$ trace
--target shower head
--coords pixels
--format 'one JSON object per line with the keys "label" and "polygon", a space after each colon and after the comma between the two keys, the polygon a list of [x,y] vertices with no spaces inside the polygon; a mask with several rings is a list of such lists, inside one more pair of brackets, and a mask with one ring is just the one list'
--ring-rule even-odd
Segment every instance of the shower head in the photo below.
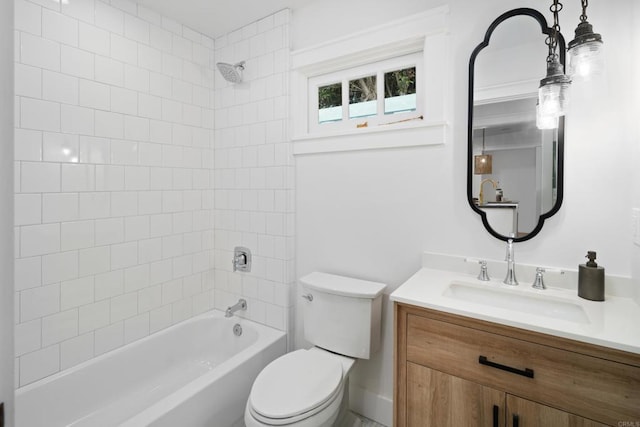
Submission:
{"label": "shower head", "polygon": [[244,70],[244,66],[245,62],[242,61],[235,64],[231,64],[220,62],[216,64],[218,68],[224,79],[230,82],[234,83],[238,83],[242,82],[242,71]]}

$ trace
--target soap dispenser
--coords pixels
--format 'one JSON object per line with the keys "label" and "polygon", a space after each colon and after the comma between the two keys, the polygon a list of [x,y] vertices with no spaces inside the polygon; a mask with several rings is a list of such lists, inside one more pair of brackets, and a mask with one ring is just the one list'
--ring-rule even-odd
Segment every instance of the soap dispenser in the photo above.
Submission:
{"label": "soap dispenser", "polygon": [[585,299],[596,301],[604,301],[605,287],[605,269],[597,264],[595,261],[596,257],[596,251],[588,251],[586,258],[588,258],[588,263],[579,265],[578,286],[578,296]]}

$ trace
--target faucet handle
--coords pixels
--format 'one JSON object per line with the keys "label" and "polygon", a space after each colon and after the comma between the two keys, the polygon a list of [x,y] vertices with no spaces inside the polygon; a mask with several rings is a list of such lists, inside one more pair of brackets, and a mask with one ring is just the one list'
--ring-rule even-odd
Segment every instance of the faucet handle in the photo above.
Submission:
{"label": "faucet handle", "polygon": [[234,248],[234,252],[232,262],[233,271],[251,272],[251,251],[247,248],[238,246]]}
{"label": "faucet handle", "polygon": [[542,290],[546,289],[546,287],[544,283],[544,279],[543,274],[546,270],[543,268],[540,267],[536,268],[536,274],[532,288]]}
{"label": "faucet handle", "polygon": [[487,265],[487,261],[485,260],[479,260],[478,263],[480,264],[481,268],[480,272],[477,278],[478,280],[485,281],[490,281],[490,278],[488,274]]}

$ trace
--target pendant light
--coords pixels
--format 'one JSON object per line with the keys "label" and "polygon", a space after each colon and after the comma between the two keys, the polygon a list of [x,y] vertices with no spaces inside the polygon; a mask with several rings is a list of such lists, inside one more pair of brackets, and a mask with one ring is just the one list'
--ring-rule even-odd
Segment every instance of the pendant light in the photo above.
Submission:
{"label": "pendant light", "polygon": [[569,73],[573,79],[582,80],[588,80],[592,77],[602,74],[604,69],[603,43],[601,35],[593,32],[593,27],[587,20],[587,14],[588,0],[581,0],[582,9],[582,13],[580,17],[580,22],[575,30],[575,37],[568,45],[568,50],[570,58]]}
{"label": "pendant light", "polygon": [[482,130],[482,151],[481,155],[476,155],[474,159],[475,161],[475,170],[474,174],[477,175],[492,174],[492,155],[485,155],[485,127]]}
{"label": "pendant light", "polygon": [[542,115],[539,110],[539,104],[540,103],[536,102],[536,124],[537,128],[542,130],[549,129],[557,129],[558,127],[559,120],[557,116],[548,115],[546,116]]}
{"label": "pendant light", "polygon": [[549,123],[552,118],[557,118],[566,114],[569,100],[569,90],[571,79],[564,72],[557,53],[557,47],[560,30],[558,15],[563,5],[557,0],[553,0],[550,10],[552,11],[554,18],[554,23],[551,33],[545,41],[549,48],[547,59],[547,73],[545,78],[540,81],[540,85],[538,93],[538,109],[537,113],[539,116],[537,121],[545,123]]}

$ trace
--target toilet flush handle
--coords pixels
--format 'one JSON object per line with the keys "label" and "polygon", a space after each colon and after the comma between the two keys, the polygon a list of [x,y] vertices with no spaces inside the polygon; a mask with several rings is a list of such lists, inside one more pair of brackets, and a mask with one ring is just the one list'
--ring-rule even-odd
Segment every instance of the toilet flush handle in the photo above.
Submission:
{"label": "toilet flush handle", "polygon": [[309,301],[309,302],[313,301],[313,295],[311,294],[303,294],[302,297],[303,298]]}

